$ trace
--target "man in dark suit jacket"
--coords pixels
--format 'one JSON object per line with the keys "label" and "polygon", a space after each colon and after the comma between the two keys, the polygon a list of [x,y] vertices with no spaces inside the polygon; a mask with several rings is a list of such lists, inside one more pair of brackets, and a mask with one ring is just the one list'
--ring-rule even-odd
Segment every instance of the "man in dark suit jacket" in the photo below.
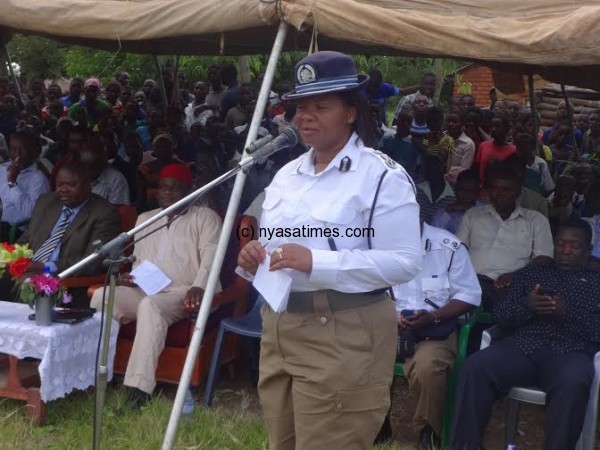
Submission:
{"label": "man in dark suit jacket", "polygon": [[[59,273],[95,251],[93,243],[98,240],[105,243],[117,236],[120,230],[120,219],[117,209],[105,200],[91,193],[91,184],[85,168],[80,162],[72,161],[62,166],[57,174],[56,191],[41,196],[36,203],[32,216],[26,231],[19,239],[20,244],[28,243],[34,252],[33,260],[27,270],[28,274],[42,273],[47,266],[51,273]],[[91,263],[77,272],[74,276],[93,275],[103,272],[102,263],[99,259]],[[69,222],[60,240],[55,246],[48,247],[47,242],[56,232],[63,221]],[[44,253],[44,245],[48,251]]]}

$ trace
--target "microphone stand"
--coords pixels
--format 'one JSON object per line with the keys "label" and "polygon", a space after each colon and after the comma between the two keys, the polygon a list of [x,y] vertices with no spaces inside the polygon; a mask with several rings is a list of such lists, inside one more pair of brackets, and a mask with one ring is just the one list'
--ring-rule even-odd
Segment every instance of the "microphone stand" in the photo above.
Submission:
{"label": "microphone stand", "polygon": [[[112,253],[112,257],[104,260],[103,264],[108,266],[109,282],[108,300],[105,307],[104,314],[105,325],[101,331],[102,335],[102,347],[100,361],[97,374],[94,407],[93,444],[93,450],[100,450],[102,419],[102,412],[104,404],[108,380],[108,357],[113,316],[113,310],[116,282],[120,268],[123,264],[134,261],[135,257],[128,258],[120,255],[121,249],[115,249]],[[107,290],[105,285],[104,290]]]}
{"label": "microphone stand", "polygon": [[176,212],[189,203],[204,195],[217,186],[231,178],[241,171],[245,171],[265,157],[260,152],[256,152],[255,156],[243,159],[236,167],[223,174],[175,203],[144,222],[134,227],[132,230],[122,233],[112,240],[98,248],[95,252],[58,274],[58,277],[62,279],[70,276],[96,259],[110,257],[111,253],[116,250],[120,250],[134,235],[166,216]]}
{"label": "microphone stand", "polygon": [[[108,378],[108,358],[112,320],[112,315],[117,277],[121,265],[128,262],[132,262],[132,258],[121,257],[122,248],[138,233],[167,215],[174,213],[232,177],[241,171],[247,172],[251,166],[268,156],[258,150],[253,156],[245,158],[234,168],[208,183],[129,231],[123,233],[100,247],[90,255],[57,275],[61,279],[68,277],[98,258],[104,258],[104,264],[109,266],[109,289],[105,312],[105,322],[102,332],[102,346],[100,363],[98,368],[95,399],[95,414],[93,440],[93,450],[99,450],[100,446],[102,419],[102,415]],[[269,154],[275,152],[271,150]]]}

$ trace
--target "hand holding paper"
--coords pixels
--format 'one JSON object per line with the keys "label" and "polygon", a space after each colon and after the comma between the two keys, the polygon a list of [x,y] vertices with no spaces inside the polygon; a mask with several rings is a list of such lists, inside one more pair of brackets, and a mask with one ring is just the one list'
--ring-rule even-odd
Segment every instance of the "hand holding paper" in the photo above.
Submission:
{"label": "hand holding paper", "polygon": [[145,259],[141,264],[131,271],[131,275],[134,279],[135,283],[143,290],[146,295],[155,295],[169,285],[171,281],[158,266]]}
{"label": "hand holding paper", "polygon": [[289,273],[289,269],[284,269],[273,271],[269,271],[270,263],[270,256],[267,252],[266,258],[259,265],[253,283],[254,286],[275,312],[284,312],[287,308],[287,302],[291,289],[292,279]]}

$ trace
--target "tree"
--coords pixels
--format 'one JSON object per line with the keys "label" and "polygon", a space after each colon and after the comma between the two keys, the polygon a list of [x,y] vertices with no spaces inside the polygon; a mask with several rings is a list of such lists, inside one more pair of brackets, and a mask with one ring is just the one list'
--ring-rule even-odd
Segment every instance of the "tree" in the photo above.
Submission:
{"label": "tree", "polygon": [[28,36],[16,34],[8,44],[7,47],[13,61],[20,65],[21,75],[26,77],[28,80],[37,79],[56,79],[62,76],[65,62],[65,52],[63,47],[56,41],[36,36]]}
{"label": "tree", "polygon": [[73,46],[66,51],[65,60],[65,70],[68,77],[74,77],[87,78],[93,76],[100,77],[103,83],[113,80],[116,72],[121,71],[125,71],[129,73],[132,86],[141,86],[144,80],[149,77],[153,78],[156,76],[154,63],[152,55],[144,55],[104,51],[91,49],[86,47],[77,46]]}

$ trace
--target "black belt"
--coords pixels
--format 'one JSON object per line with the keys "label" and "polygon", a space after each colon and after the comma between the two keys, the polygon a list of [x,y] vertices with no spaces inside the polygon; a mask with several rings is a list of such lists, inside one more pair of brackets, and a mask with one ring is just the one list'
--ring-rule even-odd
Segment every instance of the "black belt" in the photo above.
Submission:
{"label": "black belt", "polygon": [[[388,289],[380,289],[365,293],[346,293],[333,290],[316,291],[325,293],[328,299],[329,307],[332,311],[340,311],[370,305],[387,299],[385,293]],[[296,313],[311,313],[315,311],[313,299],[314,292],[291,292],[289,298],[287,308],[287,312]]]}

